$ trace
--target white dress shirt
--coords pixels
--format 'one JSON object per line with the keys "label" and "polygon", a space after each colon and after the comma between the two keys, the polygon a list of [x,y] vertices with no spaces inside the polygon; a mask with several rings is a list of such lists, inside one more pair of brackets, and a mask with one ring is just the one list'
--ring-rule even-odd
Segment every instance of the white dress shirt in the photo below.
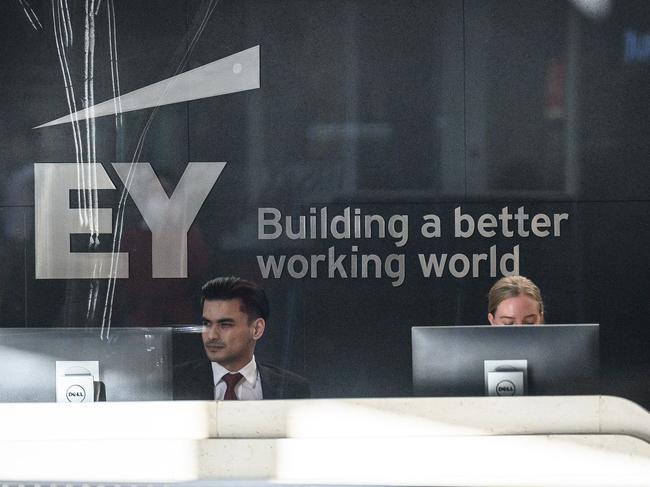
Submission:
{"label": "white dress shirt", "polygon": [[[239,400],[259,400],[263,399],[261,380],[254,356],[251,361],[241,369],[238,372],[244,376],[235,387],[235,394]],[[235,372],[231,372],[216,362],[211,362],[213,374],[213,381],[215,385],[215,400],[223,400],[226,391],[227,385],[221,378],[226,374]]]}

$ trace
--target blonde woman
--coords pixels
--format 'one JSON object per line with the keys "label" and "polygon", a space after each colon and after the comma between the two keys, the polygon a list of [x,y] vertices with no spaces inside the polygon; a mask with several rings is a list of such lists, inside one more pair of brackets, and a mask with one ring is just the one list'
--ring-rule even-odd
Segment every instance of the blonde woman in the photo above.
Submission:
{"label": "blonde woman", "polygon": [[544,307],[540,290],[529,278],[516,275],[502,278],[493,285],[488,294],[488,320],[491,325],[535,325],[544,323]]}

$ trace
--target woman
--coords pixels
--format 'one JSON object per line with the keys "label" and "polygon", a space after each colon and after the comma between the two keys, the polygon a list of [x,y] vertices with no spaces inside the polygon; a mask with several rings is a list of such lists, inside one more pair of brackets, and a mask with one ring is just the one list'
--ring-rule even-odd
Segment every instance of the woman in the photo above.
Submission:
{"label": "woman", "polygon": [[491,325],[531,325],[544,323],[544,306],[539,288],[531,280],[522,276],[507,276],[496,282],[489,291],[488,298],[488,320]]}

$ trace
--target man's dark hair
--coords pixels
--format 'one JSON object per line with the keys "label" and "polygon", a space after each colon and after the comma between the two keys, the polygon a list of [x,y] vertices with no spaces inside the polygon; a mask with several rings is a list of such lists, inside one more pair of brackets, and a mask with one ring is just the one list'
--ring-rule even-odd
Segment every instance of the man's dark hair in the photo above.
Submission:
{"label": "man's dark hair", "polygon": [[228,277],[219,277],[206,282],[203,286],[201,292],[201,310],[205,301],[240,299],[241,303],[241,311],[247,314],[249,321],[259,318],[268,319],[270,311],[269,307],[269,303],[264,290],[254,283],[234,276]]}

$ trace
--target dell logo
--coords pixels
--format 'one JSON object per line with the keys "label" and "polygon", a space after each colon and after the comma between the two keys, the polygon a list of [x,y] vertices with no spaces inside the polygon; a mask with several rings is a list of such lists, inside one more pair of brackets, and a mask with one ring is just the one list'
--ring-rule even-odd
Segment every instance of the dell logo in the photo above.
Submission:
{"label": "dell logo", "polygon": [[85,389],[78,384],[74,384],[69,387],[66,392],[66,398],[68,402],[84,402],[86,395]]}
{"label": "dell logo", "polygon": [[496,388],[496,392],[498,396],[511,396],[515,394],[516,390],[514,383],[508,380],[503,380],[497,384]]}

